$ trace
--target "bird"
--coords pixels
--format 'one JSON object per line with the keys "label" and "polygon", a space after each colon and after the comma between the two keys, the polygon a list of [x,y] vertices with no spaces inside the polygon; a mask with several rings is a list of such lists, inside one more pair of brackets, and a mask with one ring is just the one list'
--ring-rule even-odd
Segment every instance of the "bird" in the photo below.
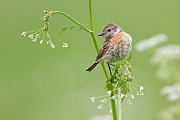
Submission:
{"label": "bird", "polygon": [[107,63],[111,76],[112,74],[110,66],[116,66],[112,63],[122,60],[123,57],[127,57],[130,53],[132,49],[132,37],[127,33],[118,25],[114,23],[108,23],[103,27],[102,32],[97,36],[102,36],[106,39],[105,40],[103,44],[98,53],[94,63],[89,67],[85,70],[89,72],[93,70],[96,66],[98,64],[102,62]]}

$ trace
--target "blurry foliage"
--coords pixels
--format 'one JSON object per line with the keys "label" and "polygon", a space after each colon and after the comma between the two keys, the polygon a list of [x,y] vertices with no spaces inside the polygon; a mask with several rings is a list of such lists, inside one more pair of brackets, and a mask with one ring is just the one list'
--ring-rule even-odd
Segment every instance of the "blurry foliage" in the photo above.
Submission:
{"label": "blurry foliage", "polygon": [[167,83],[169,84],[169,83],[173,84],[172,83],[180,82],[180,59],[173,59],[173,60],[165,56],[163,56],[160,61],[158,65],[157,66],[157,70],[156,75],[159,79],[163,80]]}
{"label": "blurry foliage", "polygon": [[161,110],[158,115],[158,119],[163,120],[179,120],[180,118],[180,103],[174,105],[172,105],[168,107]]}
{"label": "blurry foliage", "polygon": [[[156,65],[157,71],[156,69],[155,73],[158,79],[165,81],[166,85],[165,87],[161,89],[160,93],[164,96],[165,95],[167,95],[168,99],[168,100],[171,104],[171,105],[161,110],[158,115],[158,119],[163,120],[179,120],[180,118],[180,83],[180,61],[180,45],[167,45],[160,47],[158,47],[156,46],[162,42],[166,42],[168,37],[164,34],[158,34],[160,35],[156,35],[148,39],[143,40],[136,45],[136,50],[140,52],[144,51],[148,49],[155,49],[155,52],[151,59],[151,61],[152,65]],[[171,85],[171,86],[169,85],[170,83]]]}

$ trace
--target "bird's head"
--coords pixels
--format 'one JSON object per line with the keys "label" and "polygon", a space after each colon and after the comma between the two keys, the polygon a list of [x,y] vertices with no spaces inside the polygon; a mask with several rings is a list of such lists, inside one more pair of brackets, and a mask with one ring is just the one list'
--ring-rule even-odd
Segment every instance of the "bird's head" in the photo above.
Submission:
{"label": "bird's head", "polygon": [[103,36],[107,39],[109,39],[120,32],[124,30],[119,26],[113,23],[108,23],[110,24],[105,25],[102,30],[102,34],[101,32],[98,36]]}

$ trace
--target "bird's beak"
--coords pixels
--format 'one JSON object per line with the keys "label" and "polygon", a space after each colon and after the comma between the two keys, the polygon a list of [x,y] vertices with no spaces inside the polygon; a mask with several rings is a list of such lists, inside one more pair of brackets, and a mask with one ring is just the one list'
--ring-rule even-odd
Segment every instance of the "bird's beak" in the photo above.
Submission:
{"label": "bird's beak", "polygon": [[98,35],[99,36],[104,36],[105,34],[105,32],[103,32]]}

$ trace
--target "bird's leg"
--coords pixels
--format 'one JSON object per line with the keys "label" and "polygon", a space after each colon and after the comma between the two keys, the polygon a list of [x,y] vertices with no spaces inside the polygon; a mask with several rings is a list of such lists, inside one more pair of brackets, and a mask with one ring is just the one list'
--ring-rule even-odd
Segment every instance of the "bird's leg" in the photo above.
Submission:
{"label": "bird's leg", "polygon": [[108,64],[109,72],[110,70],[110,75],[112,76],[111,68],[110,67],[110,63],[106,63]]}
{"label": "bird's leg", "polygon": [[110,65],[114,67],[115,67],[115,65],[111,63],[108,62],[108,64],[107,62],[110,73],[111,77],[112,75],[111,69]]}
{"label": "bird's leg", "polygon": [[110,79],[111,83],[113,83],[113,82],[116,77],[116,75],[118,71],[118,69],[115,70],[114,74],[112,74],[110,65],[111,66],[115,67],[115,65],[111,63],[107,63],[108,65],[108,66],[110,73],[111,78]]}
{"label": "bird's leg", "polygon": [[115,67],[115,72],[114,71],[115,75],[118,71],[118,69],[116,67],[117,66],[111,63],[108,63],[112,66]]}
{"label": "bird's leg", "polygon": [[107,63],[110,65],[114,67],[115,67],[115,65],[111,63]]}

